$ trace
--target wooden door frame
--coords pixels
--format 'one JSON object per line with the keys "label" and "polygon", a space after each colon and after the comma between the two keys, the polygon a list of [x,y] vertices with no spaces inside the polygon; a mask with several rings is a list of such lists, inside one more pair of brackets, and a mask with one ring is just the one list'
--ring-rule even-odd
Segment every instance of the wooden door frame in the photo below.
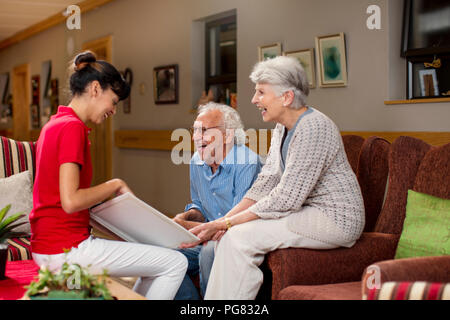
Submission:
{"label": "wooden door frame", "polygon": [[[30,115],[31,93],[31,87],[30,64],[26,63],[21,65],[14,67],[12,73],[12,83],[13,105],[13,139],[21,141],[29,141],[30,137]],[[26,130],[19,132],[17,126],[18,118],[23,125],[26,121]],[[19,99],[16,98],[21,96],[25,99],[23,103],[18,103]],[[18,83],[23,80],[25,83]],[[20,118],[17,116],[20,115]]]}
{"label": "wooden door frame", "polygon": [[[106,48],[106,61],[112,64],[112,37],[113,36],[109,35],[104,37],[83,43],[82,50],[93,50],[100,48]],[[105,151],[106,155],[106,180],[110,180],[112,177],[112,121],[110,117],[105,121],[106,139],[105,143],[106,149]]]}

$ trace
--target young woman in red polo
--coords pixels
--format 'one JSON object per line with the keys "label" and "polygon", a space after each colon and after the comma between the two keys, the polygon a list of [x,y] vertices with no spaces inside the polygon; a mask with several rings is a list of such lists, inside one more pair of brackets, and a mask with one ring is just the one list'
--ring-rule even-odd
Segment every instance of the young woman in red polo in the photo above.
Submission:
{"label": "young woman in red polo", "polygon": [[110,276],[124,276],[139,277],[133,289],[150,299],[173,299],[183,279],[187,266],[186,258],[177,251],[149,245],[101,239],[91,236],[89,224],[89,208],[112,196],[131,191],[125,182],[119,179],[113,179],[91,188],[92,168],[89,137],[90,130],[85,123],[90,122],[100,124],[115,113],[118,102],[127,98],[130,92],[129,85],[115,67],[105,61],[97,60],[93,52],[83,52],[75,57],[71,66],[70,87],[72,98],[68,106],[59,106],[57,112],[42,129],[36,148],[36,175],[33,193],[33,208],[30,217],[32,235],[31,240],[33,258],[39,266],[45,266],[51,270],[57,270],[66,262],[88,268],[92,274],[102,274],[105,268]]}

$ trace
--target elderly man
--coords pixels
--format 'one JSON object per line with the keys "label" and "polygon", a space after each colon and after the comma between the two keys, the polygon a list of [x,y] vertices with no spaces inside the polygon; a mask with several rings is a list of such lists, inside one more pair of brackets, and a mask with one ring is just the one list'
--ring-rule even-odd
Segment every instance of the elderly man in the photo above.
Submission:
{"label": "elderly man", "polygon": [[[190,229],[200,224],[218,219],[222,217],[241,200],[254,181],[261,168],[261,163],[258,155],[245,146],[245,135],[242,122],[237,111],[230,107],[225,105],[209,102],[199,108],[198,115],[192,129],[194,143],[196,151],[191,160],[190,167],[190,189],[192,202],[185,207],[185,212],[176,215],[174,220],[185,228]],[[207,244],[181,250],[188,259],[189,263],[187,273],[180,287],[175,299],[200,299],[198,292],[189,276],[199,273],[201,294],[204,295],[214,257],[214,249],[216,241],[209,241]]]}

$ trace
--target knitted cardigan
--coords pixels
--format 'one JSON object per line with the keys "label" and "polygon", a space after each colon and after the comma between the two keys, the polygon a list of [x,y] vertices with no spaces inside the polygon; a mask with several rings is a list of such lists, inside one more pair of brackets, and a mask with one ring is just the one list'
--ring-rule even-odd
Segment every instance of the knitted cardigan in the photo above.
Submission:
{"label": "knitted cardigan", "polygon": [[[289,230],[306,237],[335,245],[350,247],[360,237],[365,223],[363,198],[355,175],[348,161],[339,130],[332,120],[315,108],[311,113],[304,116],[297,125],[289,145],[284,171],[281,170],[281,143],[285,128],[282,124],[277,124],[274,130],[269,151],[266,162],[256,180],[244,197],[257,202],[248,209],[263,219],[275,219],[288,216],[287,221]],[[313,207],[320,210],[301,210],[305,206]]]}

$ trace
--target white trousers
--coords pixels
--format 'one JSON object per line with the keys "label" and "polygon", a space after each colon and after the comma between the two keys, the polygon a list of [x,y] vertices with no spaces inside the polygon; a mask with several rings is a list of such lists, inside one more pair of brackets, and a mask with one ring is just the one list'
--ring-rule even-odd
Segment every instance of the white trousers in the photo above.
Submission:
{"label": "white trousers", "polygon": [[259,219],[234,226],[226,232],[219,242],[216,248],[215,257],[207,287],[205,299],[216,299],[227,300],[231,299],[244,300],[255,299],[263,280],[263,274],[259,267],[263,261],[266,253],[278,249],[291,247],[317,249],[332,249],[340,246],[325,243],[304,237],[289,230],[287,226],[287,216],[279,219]]}
{"label": "white trousers", "polygon": [[133,290],[149,299],[158,300],[169,299],[173,299],[184,277],[187,267],[187,260],[184,255],[177,251],[165,248],[135,243],[108,240],[96,238],[91,236],[79,244],[78,248],[72,248],[70,252],[66,254],[45,255],[33,253],[33,258],[39,266],[45,265],[49,270],[54,271],[59,270],[65,261],[70,264],[78,264],[82,267],[87,268],[91,274],[98,275],[103,274],[103,270],[107,270],[108,275],[118,277],[140,277],[134,286]]}

